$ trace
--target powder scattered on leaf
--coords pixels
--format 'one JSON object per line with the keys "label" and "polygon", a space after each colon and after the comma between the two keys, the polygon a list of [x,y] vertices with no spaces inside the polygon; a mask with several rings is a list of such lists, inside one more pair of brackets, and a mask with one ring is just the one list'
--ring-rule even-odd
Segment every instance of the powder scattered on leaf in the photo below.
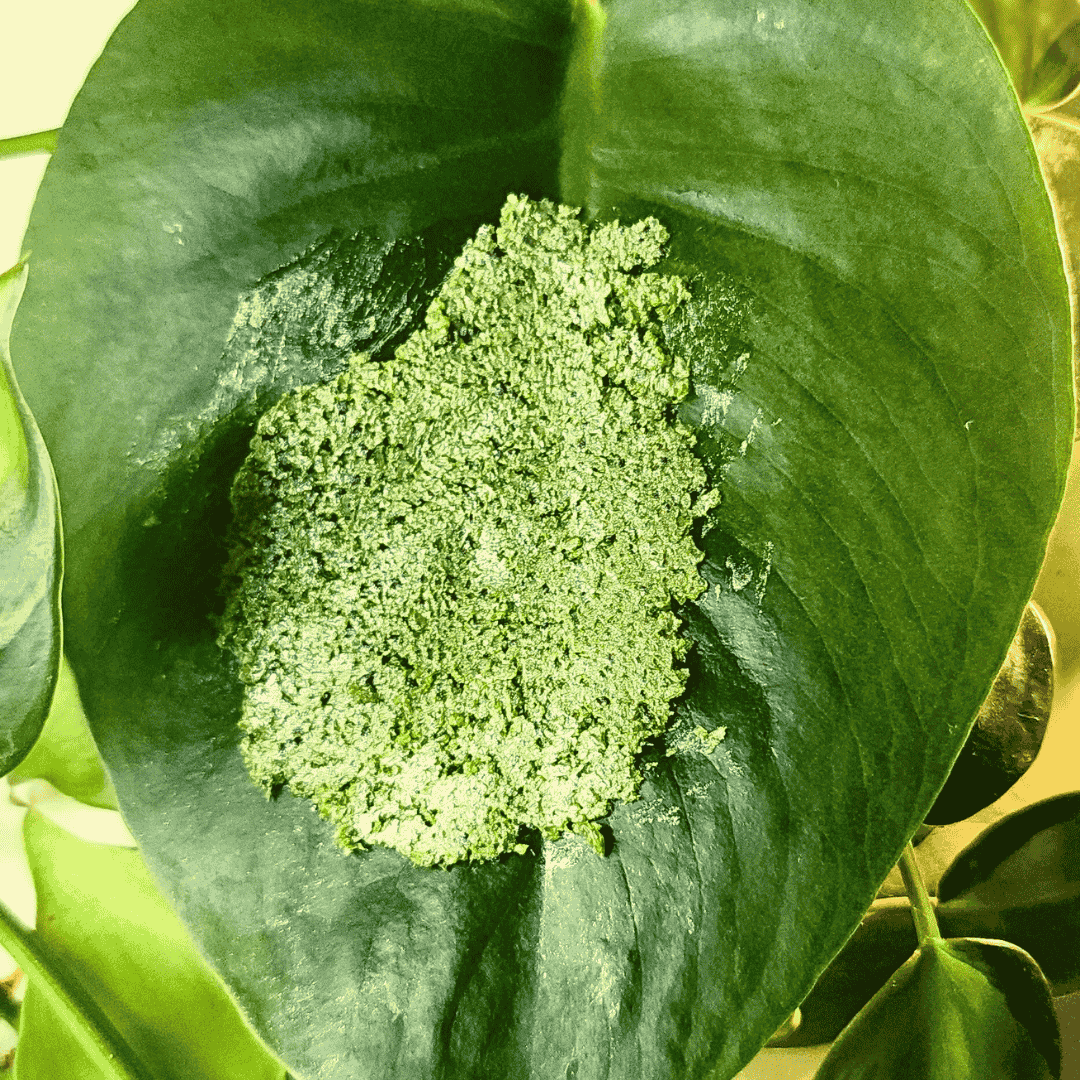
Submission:
{"label": "powder scattered on leaf", "polygon": [[664,349],[659,327],[689,296],[682,279],[651,273],[668,235],[657,220],[586,227],[572,208],[510,196],[496,228],[485,225],[463,251],[426,313],[426,323],[387,360],[357,354],[336,381],[291,391],[263,416],[233,490],[235,524],[221,643],[236,654],[244,690],[242,751],[251,776],[269,790],[285,783],[335,824],[343,847],[387,844],[424,866],[488,859],[516,849],[521,828],[538,828],[551,839],[570,829],[604,851],[597,822],[617,799],[634,800],[643,779],[635,761],[645,740],[664,732],[684,684],[687,649],[672,607],[698,597],[704,588],[689,527],[719,501],[693,452],[694,433],[676,423],[676,405],[688,393],[689,363]]}

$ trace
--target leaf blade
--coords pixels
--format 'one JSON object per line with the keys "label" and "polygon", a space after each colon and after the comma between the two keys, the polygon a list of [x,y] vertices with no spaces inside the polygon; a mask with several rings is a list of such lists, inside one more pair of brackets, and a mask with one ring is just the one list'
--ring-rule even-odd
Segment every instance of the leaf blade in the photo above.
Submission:
{"label": "leaf blade", "polygon": [[6,773],[26,755],[46,720],[55,686],[61,651],[60,590],[63,571],[63,547],[56,482],[48,452],[16,380],[8,344],[12,322],[26,283],[26,264],[20,264],[0,276],[0,438],[0,683],[0,774]]}
{"label": "leaf blade", "polygon": [[[414,115],[394,129],[410,179],[399,205],[373,179],[348,207],[308,186],[322,159],[317,148],[290,174],[231,144],[237,203],[202,193],[197,147],[214,149],[248,112],[270,148],[275,123],[294,108],[293,70],[348,85],[340,52],[323,61],[303,43],[325,34],[325,9],[288,8],[289,35],[229,33],[229,84],[207,90],[169,28],[182,10],[187,34],[213,56],[220,20],[208,4],[143,3],[77,101],[31,227],[35,251],[54,269],[20,332],[40,342],[45,318],[60,317],[86,349],[74,364],[37,362],[29,376],[72,503],[71,655],[122,806],[154,872],[261,1032],[294,1067],[410,1077],[430,1067],[465,1078],[535,1070],[538,1075],[731,1076],[792,1010],[854,926],[934,795],[1015,629],[1060,492],[1070,428],[1067,304],[1045,196],[1011,92],[967,8],[926,6],[930,29],[906,7],[846,2],[849,23],[813,4],[788,5],[806,21],[828,24],[806,65],[806,40],[751,21],[721,50],[714,37],[746,13],[722,2],[676,7],[661,25],[644,6],[612,5],[604,38],[622,98],[608,96],[583,137],[625,136],[580,153],[559,144],[556,124],[569,14],[564,8],[460,8],[492,63],[448,51],[430,74],[449,10],[393,28],[395,15],[359,5],[333,33],[356,46],[347,72],[389,71],[364,38],[401,45],[403,99],[452,101],[492,129],[487,93],[505,106],[507,150],[488,171],[449,150],[434,118]],[[722,271],[752,283],[745,366],[695,331],[708,391],[689,410],[729,400],[724,421],[702,425],[706,453],[724,473],[726,502],[708,542],[708,597],[687,612],[702,662],[682,717],[731,732],[714,754],[660,760],[639,804],[616,809],[610,861],[578,864],[573,846],[541,845],[541,856],[423,876],[378,852],[341,858],[304,806],[286,796],[267,804],[247,781],[236,749],[239,688],[212,641],[228,482],[244,451],[241,413],[313,371],[331,374],[347,349],[315,333],[239,363],[230,320],[301,267],[312,290],[336,287],[333,265],[288,261],[330,223],[367,224],[379,244],[442,214],[456,226],[500,202],[510,183],[553,197],[560,150],[569,170],[596,168],[581,186],[598,214],[658,210],[674,234],[669,267],[694,273],[706,305]],[[846,161],[858,127],[831,124],[830,95],[845,87],[853,108],[865,90],[883,129],[874,160],[935,192],[943,162],[954,194],[993,156],[970,131],[1002,133],[1009,185],[991,189],[978,210],[1015,256],[996,268],[968,222],[942,210],[920,225],[919,200],[877,206],[887,182],[837,168],[840,195],[815,153]],[[973,316],[989,305],[931,265],[928,248],[943,236],[977,269],[989,266],[995,300],[1026,289],[1045,300],[1043,319],[1019,317],[1012,354]],[[880,87],[911,86],[948,52],[936,31],[989,80],[941,115],[895,108]],[[892,285],[926,289],[898,250],[876,267],[866,251],[907,222],[936,296],[915,334]],[[125,338],[96,398],[118,425],[86,469],[91,414],[62,393],[115,351],[114,333]],[[101,244],[113,227],[141,254],[105,287],[70,238]],[[220,240],[162,228],[184,223],[125,184],[133,169],[153,192],[223,221]],[[282,114],[257,112],[237,89],[276,65],[282,70]],[[803,154],[740,172],[737,147],[755,131]],[[116,133],[140,122],[126,97],[158,110],[150,135],[160,172]],[[67,297],[78,288],[132,302],[144,319],[110,319]],[[129,76],[148,52],[169,58],[150,93]],[[438,201],[412,164],[426,155],[446,185]],[[400,265],[391,275],[418,310],[427,294]],[[676,175],[664,170],[675,135],[693,150]],[[351,307],[340,328],[355,345],[369,311]],[[856,90],[835,66],[854,49],[863,66]],[[293,1003],[303,997],[319,1046],[298,1031]],[[321,882],[306,911],[296,911],[294,882]],[[714,184],[711,209],[690,204],[702,178]],[[646,124],[630,108],[652,78]],[[717,128],[695,134],[695,102]],[[974,436],[957,409],[976,402]],[[586,914],[600,911],[604,933],[591,933]],[[954,336],[979,353],[949,353]],[[252,940],[236,927],[276,928]],[[368,1022],[343,1005],[360,997]],[[922,140],[922,161],[899,151]],[[203,100],[224,113],[218,129]]]}
{"label": "leaf blade", "polygon": [[[686,707],[727,725],[729,751],[741,769],[753,758],[801,762],[782,782],[790,828],[776,812],[775,832],[815,823],[792,844],[812,861],[790,869],[785,892],[807,891],[790,910],[792,937],[847,936],[829,921],[843,905],[854,924],[900,849],[885,834],[912,834],[918,821],[899,817],[930,803],[952,745],[983,697],[1034,581],[1046,531],[1059,503],[1073,422],[1067,367],[1069,316],[1047,199],[1018,109],[1007,88],[993,107],[968,72],[1001,73],[998,60],[967,11],[851,3],[842,12],[791,3],[773,15],[721,5],[654,6],[626,1],[609,6],[599,88],[603,120],[573,156],[580,172],[575,189],[596,215],[655,213],[672,229],[671,268],[710,285],[710,267],[735,276],[749,291],[745,357],[695,358],[710,373],[688,410],[701,424],[725,496],[706,540],[702,573],[712,587],[691,636],[710,657],[728,649],[734,665],[761,688],[764,706],[754,720],[691,693]],[[987,334],[987,317],[1013,342],[1023,324],[1042,345],[1019,349],[1015,366],[1029,370],[1044,347],[1061,358],[1040,386],[1041,404],[1020,418],[1008,400],[1013,369]],[[1040,482],[998,486],[1000,436],[1039,425],[1049,417]],[[837,872],[815,843],[823,822],[834,822],[853,857]],[[1005,538],[1020,505],[1026,525],[1039,518],[1022,581],[1012,560],[1020,534]],[[760,606],[742,583],[743,567],[769,571]],[[764,825],[768,768],[761,769],[750,804]],[[731,980],[716,996],[746,1018],[739,981]],[[902,759],[903,785],[922,779],[920,791],[888,791]],[[996,276],[1027,264],[1014,293]],[[986,218],[967,216],[970,183]],[[775,913],[742,928],[753,941]],[[952,647],[930,643],[951,622]],[[770,858],[779,867],[791,846],[781,843]],[[1003,367],[992,377],[983,361],[993,354]],[[1010,575],[1009,598],[989,601]],[[996,168],[983,176],[974,165],[992,157]],[[759,1020],[763,1039],[779,1016]],[[934,684],[953,690],[935,702]]]}
{"label": "leaf blade", "polygon": [[816,1080],[921,1076],[936,1080],[961,1075],[976,1080],[996,1078],[1061,1077],[1061,1041],[1047,983],[1030,955],[1005,942],[977,939],[950,939],[919,949],[840,1035],[816,1075]]}

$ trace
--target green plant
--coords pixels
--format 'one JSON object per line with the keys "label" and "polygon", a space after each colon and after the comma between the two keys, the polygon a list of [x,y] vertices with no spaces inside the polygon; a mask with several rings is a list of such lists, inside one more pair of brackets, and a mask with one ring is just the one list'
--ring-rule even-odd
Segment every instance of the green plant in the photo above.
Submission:
{"label": "green plant", "polygon": [[[730,1077],[769,1038],[843,946],[942,789],[1020,622],[1062,494],[1073,430],[1069,303],[1051,209],[1014,91],[982,26],[960,0],[649,3],[376,3],[140,0],[92,71],[62,131],[26,238],[33,258],[0,281],[9,322],[25,280],[10,349],[30,409],[8,405],[0,607],[8,630],[0,660],[5,771],[19,766],[44,724],[60,659],[60,552],[64,556],[64,642],[114,794],[158,888],[257,1033],[299,1077]],[[672,236],[660,270],[685,278],[697,305],[671,344],[690,359],[692,388],[683,410],[697,427],[702,462],[723,493],[701,542],[706,593],[681,611],[694,649],[677,717],[727,732],[709,754],[650,748],[641,800],[616,806],[603,827],[609,855],[584,859],[571,837],[485,865],[423,870],[386,849],[345,856],[301,799],[265,800],[245,774],[239,751],[240,682],[214,637],[232,484],[258,417],[289,389],[336,376],[354,351],[382,354],[409,336],[462,244],[514,191],[560,199],[599,220],[657,217]],[[55,995],[28,999],[22,1024],[69,1023],[82,1041],[66,1058],[78,1076],[172,1075],[146,1024],[104,984],[88,988],[101,956],[7,926],[33,970],[61,972]],[[925,918],[922,956],[892,998],[930,977],[1011,1016],[1052,1075],[1045,987],[1013,948],[942,947]],[[1043,987],[1033,1015],[986,990],[997,977]],[[41,877],[59,841],[30,816],[26,836]],[[210,1076],[254,1075],[212,1054],[196,1067]],[[58,477],[65,540],[60,544],[48,458]],[[111,794],[85,767],[81,784]]]}

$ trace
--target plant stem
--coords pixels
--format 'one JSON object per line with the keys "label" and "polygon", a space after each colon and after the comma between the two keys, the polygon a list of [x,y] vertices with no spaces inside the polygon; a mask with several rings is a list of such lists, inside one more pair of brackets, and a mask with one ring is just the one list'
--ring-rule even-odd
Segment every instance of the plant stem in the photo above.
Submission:
{"label": "plant stem", "polygon": [[913,847],[909,840],[901,856],[899,866],[911,905],[912,916],[915,924],[920,947],[943,940],[941,936],[933,907],[915,858]]}
{"label": "plant stem", "polygon": [[0,901],[0,946],[9,953],[27,975],[34,992],[46,998],[60,1021],[65,1024],[105,1080],[146,1080],[146,1072],[139,1067],[133,1053],[98,1007],[79,988],[62,979],[57,970],[59,966],[49,954],[50,950],[35,932],[25,929],[11,911]]}
{"label": "plant stem", "polygon": [[595,186],[595,165],[592,159],[592,145],[601,124],[601,78],[604,34],[607,17],[598,0],[574,0],[571,25],[573,38],[564,85],[562,111],[562,155],[559,168],[559,189],[566,204],[585,207],[585,220],[590,220],[594,209],[590,204],[590,194]]}
{"label": "plant stem", "polygon": [[39,132],[0,140],[0,160],[12,157],[42,152],[51,154],[55,151],[59,129],[54,129],[47,131]]}

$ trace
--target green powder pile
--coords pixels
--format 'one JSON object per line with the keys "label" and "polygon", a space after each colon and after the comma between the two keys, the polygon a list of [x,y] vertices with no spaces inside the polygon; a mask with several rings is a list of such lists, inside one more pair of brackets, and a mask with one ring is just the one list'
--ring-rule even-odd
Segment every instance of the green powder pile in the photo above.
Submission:
{"label": "green powder pile", "polygon": [[682,279],[643,271],[658,261],[668,234],[655,219],[587,228],[571,208],[510,196],[496,228],[484,226],[462,252],[426,314],[426,324],[384,362],[358,354],[335,382],[293,390],[263,416],[232,492],[236,522],[221,643],[236,654],[244,690],[242,755],[254,780],[310,798],[346,848],[389,845],[424,867],[487,859],[517,849],[521,828],[538,828],[551,839],[570,829],[604,851],[596,820],[610,812],[613,799],[634,800],[643,778],[634,761],[646,739],[664,732],[687,675],[679,665],[689,649],[672,608],[703,592],[690,525],[718,502],[692,449],[695,436],[675,423],[675,405],[688,393],[688,363],[663,348],[658,326],[688,298]]}

